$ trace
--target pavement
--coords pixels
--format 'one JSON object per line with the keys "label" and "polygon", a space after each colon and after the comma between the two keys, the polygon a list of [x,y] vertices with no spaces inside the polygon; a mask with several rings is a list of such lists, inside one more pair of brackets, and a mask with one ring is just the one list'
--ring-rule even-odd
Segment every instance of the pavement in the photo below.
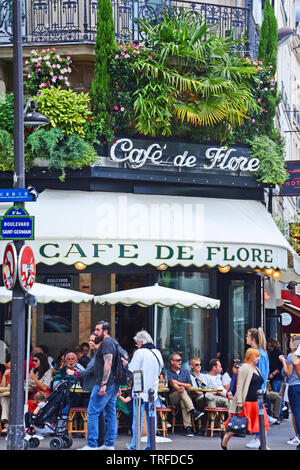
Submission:
{"label": "pavement", "polygon": [[[216,451],[221,450],[220,443],[220,438],[216,436],[212,438],[199,435],[192,437],[185,437],[179,430],[173,434],[170,432],[167,439],[157,437],[156,447],[157,453],[162,452],[162,454],[180,454],[187,456],[191,450],[191,455],[196,454],[196,451]],[[267,444],[271,451],[295,451],[296,447],[285,444],[294,434],[291,418],[287,421],[283,421],[280,425],[272,425],[270,430],[267,434]],[[130,437],[125,430],[120,429],[115,448],[117,452],[105,452],[106,456],[120,455],[120,459],[125,455],[130,456],[141,454],[127,450],[126,444],[130,442]],[[256,451],[255,449],[250,449],[245,446],[250,439],[250,435],[244,438],[234,437],[229,441],[228,450],[236,450],[241,451],[243,450]],[[56,451],[50,451],[49,444],[51,438],[48,437],[40,441],[39,447],[35,449],[28,449],[29,455],[33,451],[47,450],[54,456]],[[74,451],[86,444],[84,437],[74,437],[72,447],[62,451]],[[5,436],[0,436],[0,451],[7,450],[7,442]],[[108,462],[114,464],[123,463],[116,461],[116,456],[113,461]],[[76,451],[76,458],[83,454]],[[145,445],[144,441],[141,443],[141,450]],[[146,457],[147,452],[142,454]],[[162,440],[166,442],[159,442]]]}

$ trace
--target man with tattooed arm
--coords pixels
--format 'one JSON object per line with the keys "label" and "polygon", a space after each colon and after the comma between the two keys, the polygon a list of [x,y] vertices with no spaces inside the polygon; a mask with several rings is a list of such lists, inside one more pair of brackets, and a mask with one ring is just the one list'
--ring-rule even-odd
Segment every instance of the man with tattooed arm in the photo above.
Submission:
{"label": "man with tattooed arm", "polygon": [[[94,334],[99,338],[101,342],[95,357],[94,373],[95,377],[95,384],[92,391],[87,412],[88,428],[87,445],[78,450],[114,450],[115,441],[117,436],[116,398],[120,387],[115,382],[116,345],[117,341],[110,337],[110,324],[106,321],[101,321],[96,325]],[[98,448],[98,432],[99,434],[98,423],[99,415],[104,409],[107,422],[104,444]]]}

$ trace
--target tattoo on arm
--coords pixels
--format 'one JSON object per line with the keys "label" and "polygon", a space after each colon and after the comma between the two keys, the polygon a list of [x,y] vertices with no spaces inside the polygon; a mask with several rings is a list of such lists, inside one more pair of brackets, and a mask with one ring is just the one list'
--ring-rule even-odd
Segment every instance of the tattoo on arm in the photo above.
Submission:
{"label": "tattoo on arm", "polygon": [[103,374],[102,383],[101,381],[101,386],[106,385],[111,371],[113,355],[111,354],[105,354],[103,357],[104,361]]}

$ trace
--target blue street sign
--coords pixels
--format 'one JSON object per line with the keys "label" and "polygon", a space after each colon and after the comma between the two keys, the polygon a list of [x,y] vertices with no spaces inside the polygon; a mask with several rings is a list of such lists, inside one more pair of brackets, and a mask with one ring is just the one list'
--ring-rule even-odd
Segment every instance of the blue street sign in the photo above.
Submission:
{"label": "blue street sign", "polygon": [[9,209],[0,219],[0,239],[5,240],[27,240],[34,239],[34,216],[30,216],[24,208],[15,206]]}
{"label": "blue street sign", "polygon": [[35,201],[38,196],[38,194],[36,190],[32,187],[28,187],[27,189],[0,189],[0,203],[3,202],[30,202]]}

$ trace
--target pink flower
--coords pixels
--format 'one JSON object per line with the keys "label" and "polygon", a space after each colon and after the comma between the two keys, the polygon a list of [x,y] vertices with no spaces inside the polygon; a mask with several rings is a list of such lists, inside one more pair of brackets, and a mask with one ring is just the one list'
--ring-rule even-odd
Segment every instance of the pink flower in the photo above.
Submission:
{"label": "pink flower", "polygon": [[125,56],[125,52],[121,52],[121,55]]}
{"label": "pink flower", "polygon": [[130,58],[130,55],[129,54],[125,54],[124,58],[127,59],[125,58]]}
{"label": "pink flower", "polygon": [[115,60],[119,58],[119,55],[117,53],[114,58]]}
{"label": "pink flower", "polygon": [[260,104],[262,100],[260,99],[262,98],[258,98],[257,100]]}
{"label": "pink flower", "polygon": [[125,108],[123,107],[121,107],[120,110],[120,111],[124,112],[122,111],[125,111]]}
{"label": "pink flower", "polygon": [[41,66],[41,62],[37,62],[36,65],[36,67],[40,67]]}
{"label": "pink flower", "polygon": [[72,59],[71,58],[70,56],[67,56],[67,59],[68,61]]}
{"label": "pink flower", "polygon": [[264,109],[263,107],[262,112],[264,112],[265,114],[266,110],[265,107]]}
{"label": "pink flower", "polygon": [[150,54],[149,59],[149,60],[153,60],[153,58]]}
{"label": "pink flower", "polygon": [[53,64],[52,67],[53,69],[56,68],[56,64]]}
{"label": "pink flower", "polygon": [[117,105],[115,105],[114,108],[114,110],[118,111],[119,109]]}
{"label": "pink flower", "polygon": [[252,122],[253,123],[257,122],[256,121],[253,117]]}
{"label": "pink flower", "polygon": [[263,89],[266,91],[268,91],[268,88],[266,87]]}

